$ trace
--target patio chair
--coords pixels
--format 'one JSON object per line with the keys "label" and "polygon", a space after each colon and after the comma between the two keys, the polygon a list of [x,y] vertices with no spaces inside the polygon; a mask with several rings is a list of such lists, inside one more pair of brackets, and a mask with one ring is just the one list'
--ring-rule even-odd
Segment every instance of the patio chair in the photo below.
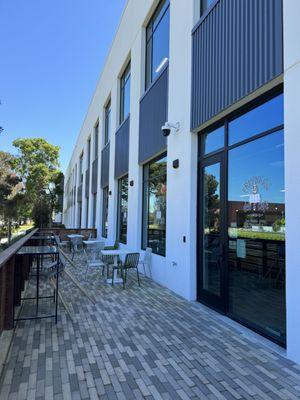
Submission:
{"label": "patio chair", "polygon": [[81,237],[73,237],[70,242],[72,254],[72,260],[74,259],[75,253],[75,252],[80,251],[83,249],[83,238]]}
{"label": "patio chair", "polygon": [[91,233],[89,233],[88,240],[89,241],[94,239],[93,234]]}
{"label": "patio chair", "polygon": [[147,247],[145,251],[143,259],[139,261],[139,265],[143,265],[144,275],[147,276],[146,271],[146,267],[147,267],[149,271],[149,275],[151,279],[152,278],[151,263],[152,252],[152,248],[148,247]]}
{"label": "patio chair", "polygon": [[84,251],[83,251],[85,259],[86,265],[86,271],[85,275],[86,277],[89,268],[92,267],[101,267],[104,269],[105,264],[104,263],[102,259],[101,250],[103,250],[104,246],[104,242],[98,242],[94,243],[90,243]]}
{"label": "patio chair", "polygon": [[[120,262],[117,267],[115,266],[113,267],[114,271],[116,269],[120,269],[123,281],[123,289],[125,289],[125,286],[127,278],[127,271],[131,269],[136,269],[137,274],[138,284],[140,287],[140,283],[138,267],[140,254],[138,253],[130,253],[126,255],[124,263]],[[114,274],[113,272],[112,279],[112,286],[114,283]]]}
{"label": "patio chair", "polygon": [[[114,264],[114,256],[110,255],[102,255],[101,259],[102,259],[103,264],[102,275],[104,275],[104,271],[106,267],[106,275],[108,279],[109,273],[109,267],[112,266],[113,268]],[[119,256],[118,258],[118,264],[120,263]],[[106,250],[105,246],[104,249],[105,250]]]}
{"label": "patio chair", "polygon": [[67,249],[69,246],[70,242],[68,241],[62,241],[59,235],[55,235],[54,238],[57,245],[58,246],[62,248],[63,248]]}

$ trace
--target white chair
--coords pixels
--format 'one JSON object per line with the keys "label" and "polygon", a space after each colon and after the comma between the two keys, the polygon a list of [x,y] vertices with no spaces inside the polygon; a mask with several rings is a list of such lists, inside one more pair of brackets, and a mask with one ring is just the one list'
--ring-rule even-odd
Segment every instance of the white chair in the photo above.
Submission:
{"label": "white chair", "polygon": [[75,254],[75,252],[80,251],[82,250],[83,246],[83,241],[82,237],[72,237],[71,240],[72,259],[73,261]]}
{"label": "white chair", "polygon": [[102,260],[101,250],[105,249],[104,248],[105,244],[104,242],[93,242],[95,243],[90,243],[84,250],[84,256],[86,264],[86,271],[85,275],[86,277],[89,268],[92,267],[102,267],[102,270],[105,266],[105,264]]}
{"label": "white chair", "polygon": [[139,261],[139,265],[143,265],[144,275],[147,276],[146,271],[146,266],[148,269],[150,278],[152,278],[151,264],[152,252],[152,248],[148,247],[147,247],[145,251],[143,259]]}

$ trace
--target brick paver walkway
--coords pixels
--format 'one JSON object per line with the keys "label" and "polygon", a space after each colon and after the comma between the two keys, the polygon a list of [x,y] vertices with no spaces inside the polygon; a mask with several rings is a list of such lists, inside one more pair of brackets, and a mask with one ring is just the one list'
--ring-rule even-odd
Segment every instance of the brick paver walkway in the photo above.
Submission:
{"label": "brick paver walkway", "polygon": [[300,399],[300,367],[287,360],[261,340],[255,340],[256,335],[249,335],[234,324],[226,322],[226,318],[196,303],[186,301],[147,279],[142,279],[141,289],[132,279],[125,291],[119,286],[113,287],[106,285],[98,272],[92,271],[85,281],[78,261],[78,268],[73,270],[94,300],[95,304],[81,293],[65,274],[61,280],[62,293],[67,301],[73,316],[73,322],[61,305],[58,326],[48,320],[19,322],[8,362],[3,376],[0,399],[117,399],[123,400],[138,399],[184,399]]}

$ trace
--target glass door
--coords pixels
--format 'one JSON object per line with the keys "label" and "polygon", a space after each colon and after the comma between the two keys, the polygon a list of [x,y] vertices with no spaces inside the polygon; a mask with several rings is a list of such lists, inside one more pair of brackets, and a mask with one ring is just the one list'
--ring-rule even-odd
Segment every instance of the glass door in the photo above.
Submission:
{"label": "glass door", "polygon": [[224,183],[224,157],[222,153],[211,157],[207,158],[200,163],[199,185],[198,234],[198,299],[203,302],[221,311],[225,312],[226,308],[225,287],[225,256],[224,252],[225,244],[225,219],[224,206],[225,202]]}

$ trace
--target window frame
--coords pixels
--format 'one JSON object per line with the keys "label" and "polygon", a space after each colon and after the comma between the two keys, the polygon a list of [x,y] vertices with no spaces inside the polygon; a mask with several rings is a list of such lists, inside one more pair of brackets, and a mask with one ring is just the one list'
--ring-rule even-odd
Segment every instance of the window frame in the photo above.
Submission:
{"label": "window frame", "polygon": [[87,169],[86,167],[87,171],[90,167],[91,159],[91,137],[89,137],[87,141]]}
{"label": "window frame", "polygon": [[79,172],[80,176],[79,177],[79,186],[83,184],[83,161],[84,153],[82,152],[79,158]]}
{"label": "window frame", "polygon": [[109,98],[104,108],[104,147],[109,143],[111,134],[111,98]]}
{"label": "window frame", "polygon": [[126,224],[126,238],[124,242],[121,237],[121,227],[122,229],[121,220],[121,200],[122,184],[123,180],[127,179],[127,215],[128,213],[128,208],[129,188],[129,178],[128,174],[126,174],[118,179],[118,197],[117,202],[118,200],[117,211],[117,239],[120,243],[125,244],[127,244],[127,236],[128,224]]}
{"label": "window frame", "polygon": [[[119,125],[121,125],[127,118],[130,114],[130,94],[131,74],[131,60],[129,60],[121,76],[120,81],[120,94],[119,115]],[[129,111],[127,115],[125,115],[125,90],[126,86],[129,82]]]}
{"label": "window frame", "polygon": [[[145,177],[146,171],[147,166],[149,172],[150,165],[155,163],[161,159],[166,158],[166,188],[167,186],[167,152],[165,152],[148,161],[148,162],[143,165],[143,171],[142,194],[142,221],[141,244],[141,249],[146,251],[146,247],[150,247],[148,243],[148,225],[149,217],[148,219],[149,211],[149,186],[145,184],[149,182],[149,173],[147,178]],[[152,249],[153,254],[158,255],[162,257],[166,257],[166,245],[164,254],[159,253]],[[167,212],[166,210],[165,221],[166,219],[165,228],[165,241],[166,243],[167,221]]]}
{"label": "window frame", "polygon": [[[146,27],[145,32],[146,30],[145,39],[145,91],[147,91],[160,75],[164,69],[164,68],[158,74],[154,79],[153,74],[153,70],[152,72],[153,66],[152,64],[153,60],[153,36],[158,27],[165,15],[170,9],[170,0],[163,0],[159,2],[159,3],[153,13]],[[154,20],[158,17],[160,11],[162,10],[166,3],[168,3],[163,13],[157,21]],[[150,48],[150,58],[148,52],[148,44]],[[170,30],[169,32],[169,40],[170,38]],[[155,21],[155,26],[153,30],[153,28]],[[169,56],[168,59],[169,62]]]}
{"label": "window frame", "polygon": [[107,238],[108,236],[108,226],[106,229],[106,221],[108,225],[108,216],[109,196],[109,188],[110,187],[106,186],[102,189],[102,216],[101,233],[103,238]]}
{"label": "window frame", "polygon": [[94,128],[94,152],[93,150],[94,159],[95,161],[98,157],[99,139],[99,120],[98,120],[95,125]]}

